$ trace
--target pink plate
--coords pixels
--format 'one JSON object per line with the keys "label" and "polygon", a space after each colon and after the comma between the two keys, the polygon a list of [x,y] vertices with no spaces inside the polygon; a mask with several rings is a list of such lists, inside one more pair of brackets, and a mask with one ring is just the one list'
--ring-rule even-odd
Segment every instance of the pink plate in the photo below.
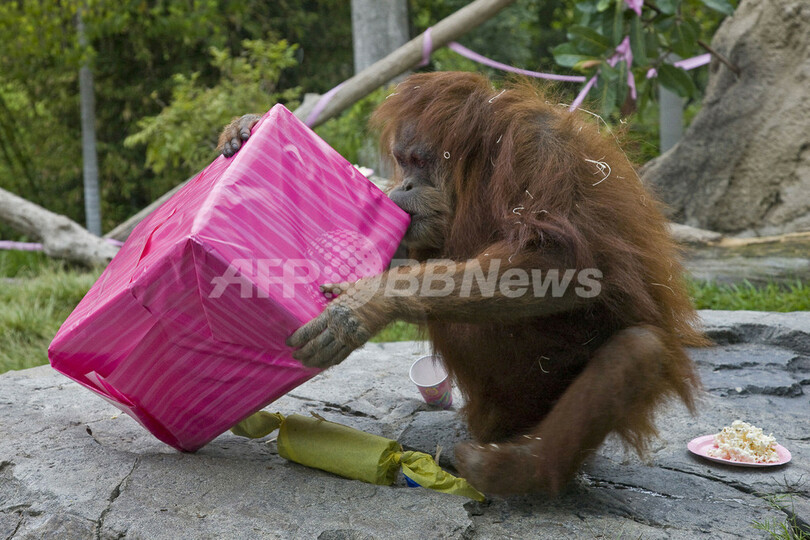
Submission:
{"label": "pink plate", "polygon": [[727,459],[709,456],[707,453],[714,445],[714,434],[698,437],[689,442],[687,446],[688,450],[697,455],[712,461],[729,465],[745,467],[767,467],[783,465],[787,463],[791,460],[791,453],[785,448],[777,443],[776,447],[776,451],[780,461],[767,463],[750,463],[735,461]]}

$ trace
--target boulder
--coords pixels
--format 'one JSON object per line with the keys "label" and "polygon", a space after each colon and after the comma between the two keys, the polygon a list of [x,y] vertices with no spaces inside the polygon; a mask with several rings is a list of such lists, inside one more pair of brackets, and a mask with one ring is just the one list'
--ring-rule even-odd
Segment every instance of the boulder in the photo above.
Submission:
{"label": "boulder", "polygon": [[671,208],[673,221],[718,232],[742,235],[770,235],[810,229],[810,63],[810,4],[805,0],[742,0],[733,16],[726,19],[715,34],[711,45],[740,69],[739,77],[715,58],[710,65],[709,81],[701,109],[678,144],[643,168],[643,178],[654,186]]}
{"label": "boulder", "polygon": [[[224,433],[195,454],[180,453],[158,441],[133,420],[87,390],[45,366],[0,375],[0,539],[168,539],[185,538],[362,540],[371,539],[571,538],[730,539],[768,537],[758,526],[776,529],[790,522],[810,529],[810,441],[807,430],[810,371],[810,313],[702,312],[701,317],[716,347],[691,350],[707,387],[695,418],[679,404],[663,409],[658,417],[659,434],[645,463],[610,438],[590,460],[567,491],[553,501],[543,496],[493,497],[482,503],[406,485],[401,476],[392,487],[365,484],[285,461],[278,454],[273,434],[255,441]],[[441,464],[453,468],[453,446],[468,436],[455,412],[428,408],[407,376],[410,363],[429,350],[425,342],[367,344],[342,363],[291,391],[267,409],[285,414],[314,412],[328,419],[400,441],[407,448],[432,453],[441,445]],[[696,436],[712,433],[739,417],[769,431],[794,454],[790,464],[773,468],[753,469],[716,464],[689,454],[685,445]]]}

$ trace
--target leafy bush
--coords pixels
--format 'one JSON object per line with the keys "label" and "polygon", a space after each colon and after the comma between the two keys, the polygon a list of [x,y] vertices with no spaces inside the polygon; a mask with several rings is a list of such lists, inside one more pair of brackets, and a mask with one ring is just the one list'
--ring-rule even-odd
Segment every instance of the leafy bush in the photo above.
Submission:
{"label": "leafy bush", "polygon": [[290,45],[284,40],[243,40],[243,53],[234,57],[229,49],[210,48],[211,64],[220,74],[218,83],[208,88],[200,84],[198,71],[189,75],[175,74],[171,103],[163,108],[159,114],[141,119],[138,124],[139,131],[126,138],[124,144],[128,146],[146,145],[146,163],[158,174],[168,166],[181,167],[190,174],[203,167],[214,157],[214,148],[203,143],[208,140],[213,141],[225,125],[230,122],[234,111],[262,113],[278,102],[284,103],[290,108],[295,108],[300,91],[298,87],[279,91],[277,86],[282,70],[296,64],[294,56],[296,45]]}
{"label": "leafy bush", "polygon": [[[656,101],[655,90],[658,83],[684,98],[696,99],[700,96],[699,85],[703,76],[700,72],[691,72],[672,66],[674,61],[707,52],[700,46],[699,41],[708,42],[717,26],[724,16],[733,13],[735,0],[582,0],[575,3],[574,24],[567,28],[567,41],[553,48],[554,58],[558,65],[585,73],[589,78],[596,77],[596,84],[589,97],[598,100],[602,116],[607,117],[619,111],[625,115],[637,109],[646,111],[651,103]],[[637,88],[637,97],[633,97],[630,88],[631,80]]]}
{"label": "leafy bush", "polygon": [[369,155],[375,154],[377,141],[368,131],[368,121],[375,108],[393,91],[390,86],[385,86],[376,90],[356,103],[337,117],[331,119],[316,128],[315,132],[351,163],[372,167],[376,167],[376,163],[368,163]]}

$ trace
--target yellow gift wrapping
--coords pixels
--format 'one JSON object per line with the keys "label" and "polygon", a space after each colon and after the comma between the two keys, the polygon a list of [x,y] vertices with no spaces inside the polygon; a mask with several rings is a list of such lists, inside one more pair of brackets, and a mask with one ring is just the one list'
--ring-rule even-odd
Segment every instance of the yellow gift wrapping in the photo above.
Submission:
{"label": "yellow gift wrapping", "polygon": [[285,417],[280,414],[260,411],[242,421],[230,430],[236,435],[253,438],[263,437],[279,428],[277,443],[280,456],[291,461],[330,472],[344,477],[381,485],[392,485],[401,466],[404,474],[419,485],[437,491],[465,496],[478,501],[484,501],[484,495],[471,486],[465,479],[455,477],[441,469],[430,455],[420,452],[404,451],[397,441],[360,431],[353,428],[314,417],[308,417],[296,414]]}

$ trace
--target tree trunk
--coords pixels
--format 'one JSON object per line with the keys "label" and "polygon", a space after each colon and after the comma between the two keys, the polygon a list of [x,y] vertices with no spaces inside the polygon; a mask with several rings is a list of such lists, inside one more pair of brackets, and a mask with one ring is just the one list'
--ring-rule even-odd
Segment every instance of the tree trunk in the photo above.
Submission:
{"label": "tree trunk", "polygon": [[359,73],[379,60],[406,43],[409,37],[408,24],[408,8],[406,0],[352,0],[351,7],[354,65],[355,73]]}
{"label": "tree trunk", "polygon": [[[355,74],[362,71],[406,43],[409,37],[408,14],[407,0],[352,0],[351,8],[354,61]],[[358,163],[375,169],[379,175],[390,176],[391,172],[380,158],[378,145],[370,134],[366,134],[362,146],[358,151]],[[398,83],[404,75],[392,79]]]}
{"label": "tree trunk", "polygon": [[[85,61],[80,69],[79,80],[82,139],[83,173],[85,207],[87,230],[96,235],[101,236],[101,219],[96,142],[95,119],[95,105],[93,75],[88,61]],[[81,10],[77,13],[77,27],[79,43],[83,50],[87,50],[87,42]]]}
{"label": "tree trunk", "polygon": [[50,256],[69,260],[90,266],[106,265],[118,251],[117,247],[89,232],[80,225],[62,215],[56,214],[7,191],[0,188],[0,219],[16,230],[40,240],[43,245],[43,251]]}

